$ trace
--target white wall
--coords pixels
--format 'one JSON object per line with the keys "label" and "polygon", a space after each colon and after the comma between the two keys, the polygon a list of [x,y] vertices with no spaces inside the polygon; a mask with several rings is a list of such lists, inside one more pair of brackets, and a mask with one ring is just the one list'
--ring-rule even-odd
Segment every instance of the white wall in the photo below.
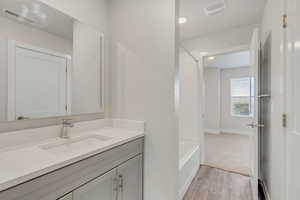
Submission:
{"label": "white wall", "polygon": [[176,200],[178,192],[178,126],[175,113],[174,90],[174,85],[176,72],[175,65],[176,56],[175,55],[175,26],[176,22],[175,11],[175,0],[109,0],[111,41],[110,60],[112,92],[111,101],[111,117],[145,120],[146,124],[145,154],[144,177],[145,184],[144,191],[144,200]]}
{"label": "white wall", "polygon": [[266,171],[269,171],[268,178],[270,195],[272,200],[281,200],[285,199],[284,194],[284,166],[283,166],[285,162],[284,157],[284,134],[283,129],[281,125],[281,115],[285,112],[283,106],[283,80],[284,73],[283,62],[281,54],[282,13],[282,0],[269,0],[267,3],[264,14],[261,29],[262,42],[263,44],[271,32],[271,98],[271,121],[270,140],[271,146],[269,150],[271,155],[270,160],[270,168]]}
{"label": "white wall", "polygon": [[198,65],[196,61],[189,55],[183,50],[180,55],[180,63],[179,68],[180,82],[179,119],[179,135],[180,139],[186,139],[190,140],[199,141],[200,140],[199,119],[200,114],[199,111],[200,102],[199,101],[199,82],[197,74],[199,73],[197,69]]}
{"label": "white wall", "polygon": [[0,39],[7,40],[14,40],[26,43],[35,46],[52,50],[67,54],[72,54],[72,47],[73,45],[71,40],[68,40],[50,33],[22,24],[18,23],[12,20],[7,19],[3,17],[0,17],[0,22],[1,26],[0,33]]}
{"label": "white wall", "polygon": [[224,49],[236,47],[236,46],[249,45],[251,40],[252,33],[254,28],[258,26],[259,25],[250,25],[246,26],[243,26],[230,29],[211,34],[208,35],[203,37],[191,39],[189,40],[183,41],[184,46],[190,50],[191,51],[195,52],[195,55],[199,54],[199,52],[212,52]]}
{"label": "white wall", "polygon": [[249,117],[235,117],[231,115],[231,79],[236,78],[249,77],[250,75],[249,67],[241,67],[239,68],[224,69],[214,68],[205,68],[204,72],[205,86],[206,87],[205,94],[205,128],[206,132],[213,133],[221,133],[219,132],[242,134],[251,134],[251,129],[246,125],[251,123],[252,119]]}
{"label": "white wall", "polygon": [[220,87],[221,85],[220,81],[221,77],[221,70],[218,68],[212,68],[206,67],[204,70],[205,93],[205,111],[204,120],[205,118],[204,124],[205,130],[206,132],[215,133],[219,133],[220,131],[220,121],[221,115],[220,117],[221,103],[220,105],[221,99]]}
{"label": "white wall", "polygon": [[231,115],[231,79],[233,78],[237,78],[248,77],[251,75],[250,72],[249,67],[240,67],[242,68],[222,69],[221,72],[221,113],[221,131],[224,132],[246,134],[251,134],[251,129],[246,125],[252,123],[252,118],[248,117],[235,117]]}

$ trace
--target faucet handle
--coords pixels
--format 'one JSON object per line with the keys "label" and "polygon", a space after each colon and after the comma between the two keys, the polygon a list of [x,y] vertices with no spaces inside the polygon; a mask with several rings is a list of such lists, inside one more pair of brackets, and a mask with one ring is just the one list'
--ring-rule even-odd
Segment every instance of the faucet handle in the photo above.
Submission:
{"label": "faucet handle", "polygon": [[63,118],[62,123],[64,126],[68,126],[72,128],[73,126],[74,128],[74,124],[70,121],[73,119],[64,119]]}
{"label": "faucet handle", "polygon": [[63,119],[62,122],[64,123],[68,123],[73,120],[71,119]]}

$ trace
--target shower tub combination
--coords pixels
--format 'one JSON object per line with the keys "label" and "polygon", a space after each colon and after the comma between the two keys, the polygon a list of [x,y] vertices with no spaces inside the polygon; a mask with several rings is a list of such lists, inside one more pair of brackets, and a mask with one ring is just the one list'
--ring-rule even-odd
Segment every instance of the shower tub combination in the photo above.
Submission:
{"label": "shower tub combination", "polygon": [[185,140],[180,140],[179,149],[179,156],[180,154],[179,165],[179,194],[180,200],[183,199],[183,198],[199,169],[200,165],[200,159],[201,155],[199,142],[198,141],[183,139]]}

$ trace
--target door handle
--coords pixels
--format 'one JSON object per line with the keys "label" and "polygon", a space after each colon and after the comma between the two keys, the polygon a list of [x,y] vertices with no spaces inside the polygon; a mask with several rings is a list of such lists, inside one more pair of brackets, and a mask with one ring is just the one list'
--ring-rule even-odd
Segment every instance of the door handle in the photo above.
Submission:
{"label": "door handle", "polygon": [[257,98],[268,98],[272,96],[268,94],[260,94],[262,95],[258,95]]}
{"label": "door handle", "polygon": [[248,124],[246,125],[252,128],[264,128],[265,126],[266,125],[262,124],[250,123],[252,124]]}

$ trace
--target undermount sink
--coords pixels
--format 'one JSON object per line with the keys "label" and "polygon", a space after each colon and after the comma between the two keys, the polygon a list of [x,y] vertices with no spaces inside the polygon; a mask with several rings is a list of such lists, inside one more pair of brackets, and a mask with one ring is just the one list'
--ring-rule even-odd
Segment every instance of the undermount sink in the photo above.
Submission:
{"label": "undermount sink", "polygon": [[72,153],[82,152],[90,150],[99,147],[99,145],[112,139],[112,137],[105,136],[99,135],[87,135],[89,136],[85,136],[67,139],[62,139],[59,141],[43,145],[40,146],[41,149],[45,150],[54,154],[58,156],[60,155],[64,155]]}

